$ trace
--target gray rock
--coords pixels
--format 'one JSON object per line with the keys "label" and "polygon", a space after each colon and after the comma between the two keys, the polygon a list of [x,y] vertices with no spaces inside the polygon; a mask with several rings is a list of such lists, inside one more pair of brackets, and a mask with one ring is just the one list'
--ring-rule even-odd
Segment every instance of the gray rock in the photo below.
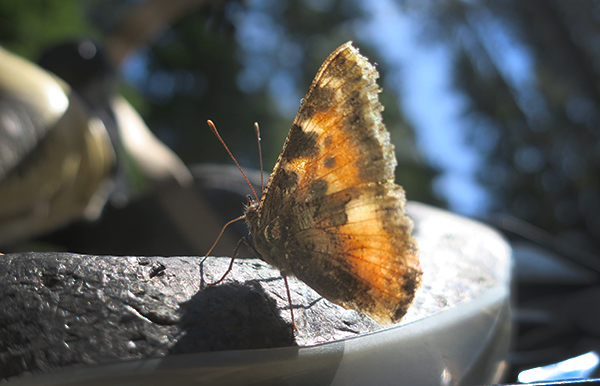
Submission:
{"label": "gray rock", "polygon": [[[342,308],[329,302],[298,280],[289,279],[294,314],[298,330],[292,328],[288,301],[283,280],[278,271],[257,259],[236,259],[232,270],[220,285],[207,286],[225,273],[230,262],[229,257],[132,257],[98,256],[54,252],[9,254],[0,257],[0,377],[4,378],[79,365],[103,364],[177,354],[213,351],[312,345],[356,336],[386,328],[360,313]],[[410,203],[408,209],[416,224],[414,235],[420,244],[424,283],[402,324],[414,322],[476,297],[498,283],[508,282],[510,264],[508,247],[495,232],[474,222],[420,204]]]}

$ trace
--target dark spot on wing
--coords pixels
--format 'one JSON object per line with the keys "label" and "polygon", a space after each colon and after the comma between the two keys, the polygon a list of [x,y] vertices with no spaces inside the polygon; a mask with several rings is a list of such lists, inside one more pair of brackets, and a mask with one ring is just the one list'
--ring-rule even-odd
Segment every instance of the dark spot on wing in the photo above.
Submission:
{"label": "dark spot on wing", "polygon": [[346,205],[353,199],[357,198],[360,193],[355,189],[350,188],[340,192],[323,196],[323,198],[316,203],[316,208],[314,215],[315,220],[320,223],[325,227],[329,227],[331,226],[335,227],[343,225],[347,223],[347,215],[345,209]]}
{"label": "dark spot on wing", "polygon": [[348,219],[346,212],[345,211],[343,212],[339,212],[333,215],[329,218],[328,225],[334,227],[338,227],[346,224]]}
{"label": "dark spot on wing", "polygon": [[313,89],[311,93],[307,94],[301,108],[299,115],[305,119],[310,119],[314,114],[318,112],[327,111],[331,108],[333,101],[335,91],[332,87],[326,86],[321,87]]}
{"label": "dark spot on wing", "polygon": [[309,186],[310,195],[311,199],[317,199],[322,198],[325,194],[326,190],[327,192],[328,185],[327,181],[321,179],[316,181]]}
{"label": "dark spot on wing", "polygon": [[415,292],[419,285],[420,281],[420,273],[415,270],[411,268],[407,268],[407,271],[403,278],[404,280],[403,291],[410,294]]}
{"label": "dark spot on wing", "polygon": [[297,174],[293,171],[286,171],[282,169],[281,171],[281,175],[278,180],[279,181],[278,186],[284,194],[285,193],[289,192],[296,187],[298,180]]}
{"label": "dark spot on wing", "polygon": [[289,160],[297,158],[310,158],[318,155],[317,138],[317,134],[313,132],[305,132],[298,124],[294,124],[290,131],[285,149],[282,156],[286,159]]}
{"label": "dark spot on wing", "polygon": [[325,167],[330,169],[334,167],[335,166],[337,162],[336,163],[336,159],[334,156],[330,156],[324,161],[324,165]]}

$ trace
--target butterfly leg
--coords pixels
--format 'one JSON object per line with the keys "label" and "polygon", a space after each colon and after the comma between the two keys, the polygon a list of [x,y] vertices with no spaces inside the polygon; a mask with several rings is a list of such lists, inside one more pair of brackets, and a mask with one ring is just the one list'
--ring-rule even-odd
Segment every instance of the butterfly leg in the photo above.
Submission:
{"label": "butterfly leg", "polygon": [[[286,290],[288,300],[290,308],[291,319],[293,327],[296,332],[298,332],[298,329],[296,325],[292,306],[291,294],[288,283],[286,275],[282,275],[284,282]],[[256,257],[261,258],[261,255],[259,251],[250,243],[246,237],[242,238],[244,242],[248,247],[254,253]]]}
{"label": "butterfly leg", "polygon": [[228,268],[224,274],[220,279],[216,281],[211,283],[207,283],[208,286],[213,286],[218,284],[222,282],[229,273],[231,272],[235,258],[236,258],[242,243],[245,243],[246,245],[250,245],[250,244],[245,236],[244,235],[237,243],[232,254],[232,256],[229,267]]}
{"label": "butterfly leg", "polygon": [[283,277],[287,295],[290,308],[291,319],[294,330],[294,331],[298,332],[298,329],[296,325],[293,310],[292,304],[291,295],[287,279],[287,277],[282,275],[282,277]]}
{"label": "butterfly leg", "polygon": [[247,237],[244,236],[243,238],[244,242],[246,245],[252,252],[257,258],[262,259],[262,256],[258,250],[251,244],[247,238]]}

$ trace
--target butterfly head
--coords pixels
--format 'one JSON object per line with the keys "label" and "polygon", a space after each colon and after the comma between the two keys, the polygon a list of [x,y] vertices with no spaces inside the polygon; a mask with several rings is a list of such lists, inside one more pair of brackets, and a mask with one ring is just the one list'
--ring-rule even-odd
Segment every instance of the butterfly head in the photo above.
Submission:
{"label": "butterfly head", "polygon": [[249,211],[253,213],[249,216],[254,216],[258,217],[258,213],[259,203],[253,196],[249,195],[247,195],[247,204],[245,205],[245,209],[246,219],[248,220]]}
{"label": "butterfly head", "polygon": [[260,204],[253,196],[247,195],[247,203],[245,206],[245,218],[249,231],[249,232],[252,237],[256,249],[260,254],[262,256],[256,256],[264,259],[267,254],[265,249],[266,243],[263,232],[261,232],[260,223]]}
{"label": "butterfly head", "polygon": [[259,208],[260,204],[255,198],[248,194],[247,199],[247,203],[244,210],[246,222],[248,226],[251,235],[256,239],[256,232],[258,228],[259,216]]}

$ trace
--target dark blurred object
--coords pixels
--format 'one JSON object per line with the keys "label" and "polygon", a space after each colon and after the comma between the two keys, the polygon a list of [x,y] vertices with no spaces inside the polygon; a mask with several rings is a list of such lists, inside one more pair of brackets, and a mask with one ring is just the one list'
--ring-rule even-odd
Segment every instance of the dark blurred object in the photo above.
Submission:
{"label": "dark blurred object", "polygon": [[[510,239],[515,261],[516,308],[514,318],[516,334],[513,347],[508,357],[512,369],[507,381],[515,382],[522,371],[563,361],[591,351],[600,352],[600,268],[598,263],[600,259],[581,248],[516,218],[506,215],[493,223]],[[592,375],[598,376],[597,371]]]}
{"label": "dark blurred object", "polygon": [[[121,207],[134,197],[147,193],[148,189],[166,184],[167,188],[160,188],[158,196],[164,208],[175,209],[167,214],[181,230],[187,227],[197,231],[202,225],[212,227],[220,222],[202,224],[192,221],[189,211],[174,210],[184,204],[165,195],[166,190],[177,197],[176,186],[184,187],[192,182],[191,175],[181,160],[171,150],[155,137],[132,106],[116,93],[116,71],[127,55],[154,39],[173,22],[194,7],[208,4],[217,12],[223,12],[224,1],[178,0],[172,1],[146,1],[134,7],[109,37],[104,49],[100,43],[85,39],[61,43],[46,50],[39,59],[41,68],[4,50],[0,52],[0,192],[0,245],[11,245],[61,227],[77,219],[96,220],[108,199]],[[189,196],[189,206],[201,208],[205,218],[211,218],[210,211],[202,198]],[[209,242],[204,240],[195,248],[204,250]],[[192,238],[191,230],[186,230],[183,237]]]}
{"label": "dark blurred object", "polygon": [[[107,255],[170,256],[204,255],[217,237],[221,229],[226,222],[243,214],[243,205],[250,190],[236,166],[208,164],[190,166],[194,181],[192,185],[184,187],[173,184],[163,184],[157,189],[133,200],[123,207],[107,206],[101,218],[96,222],[78,221],[65,228],[36,239],[43,245],[53,245],[60,250],[76,251],[80,253]],[[248,234],[245,221],[239,221],[229,226],[214,250],[213,255],[230,256],[238,239]],[[260,192],[260,174],[252,170],[245,170],[246,174],[257,192]],[[241,257],[254,257],[243,247],[240,253]]]}
{"label": "dark blurred object", "polygon": [[3,145],[0,168],[0,245],[26,239],[64,225],[78,218],[97,219],[107,199],[117,185],[117,192],[126,198],[131,192],[131,175],[136,171],[145,184],[155,184],[161,181],[173,180],[181,184],[190,183],[191,176],[179,158],[155,137],[130,105],[114,93],[114,76],[91,41],[63,44],[43,55],[42,61],[56,72],[74,83],[75,89],[39,67],[3,50],[0,71],[0,135]]}
{"label": "dark blurred object", "polygon": [[64,82],[34,65],[0,48],[0,135],[2,150],[0,154],[0,244],[30,237],[63,225],[76,218],[86,217],[90,219],[97,218],[112,189],[111,174],[116,162],[115,152],[103,122],[96,116],[91,115],[85,104]]}
{"label": "dark blurred object", "polygon": [[99,117],[106,127],[119,161],[117,174],[118,178],[117,187],[121,189],[125,197],[130,196],[133,190],[143,190],[144,186],[134,187],[129,181],[133,179],[132,174],[139,173],[146,183],[158,183],[164,180],[173,179],[182,185],[191,182],[191,176],[179,158],[166,146],[155,137],[132,106],[115,92],[117,85],[113,67],[109,65],[100,45],[90,40],[81,40],[62,43],[44,52],[39,61],[40,65],[66,81],[87,104],[91,114]]}
{"label": "dark blurred object", "polygon": [[[107,61],[103,49],[98,43],[91,40],[81,40],[77,41],[64,42],[54,46],[42,53],[38,62],[41,67],[57,75],[65,81],[90,103],[93,101],[92,96],[85,90],[98,81],[105,79],[107,84],[114,85],[114,71]],[[106,97],[114,92],[111,87],[106,90],[99,91],[105,91],[102,95],[104,99],[109,99]]]}

